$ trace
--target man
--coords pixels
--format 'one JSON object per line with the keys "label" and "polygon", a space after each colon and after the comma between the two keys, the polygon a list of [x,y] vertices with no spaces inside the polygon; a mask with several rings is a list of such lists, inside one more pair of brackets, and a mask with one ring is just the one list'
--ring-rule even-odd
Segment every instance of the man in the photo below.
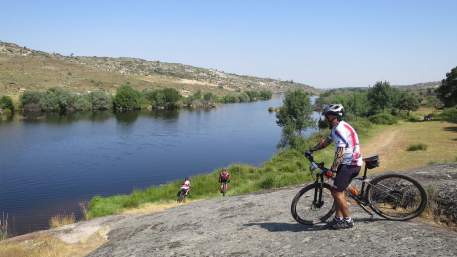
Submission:
{"label": "man", "polygon": [[220,172],[219,176],[220,190],[223,195],[225,195],[225,193],[227,190],[227,183],[231,182],[230,181],[230,174],[226,168],[225,168]]}
{"label": "man", "polygon": [[321,142],[309,151],[316,151],[324,148],[334,142],[336,147],[334,162],[326,176],[331,177],[336,171],[332,191],[332,195],[336,203],[336,211],[335,218],[329,224],[331,228],[336,229],[350,228],[354,226],[344,192],[349,185],[352,179],[358,175],[360,171],[363,162],[357,133],[348,123],[342,120],[344,109],[342,105],[338,104],[332,104],[324,108],[322,115],[324,115],[331,129],[331,133],[329,137],[321,140]]}

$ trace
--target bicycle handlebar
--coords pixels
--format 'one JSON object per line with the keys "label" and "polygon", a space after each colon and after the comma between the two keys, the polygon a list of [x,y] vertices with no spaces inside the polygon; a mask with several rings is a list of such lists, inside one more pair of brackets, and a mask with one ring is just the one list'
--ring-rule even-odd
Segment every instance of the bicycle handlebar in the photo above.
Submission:
{"label": "bicycle handlebar", "polygon": [[324,173],[328,171],[329,171],[329,169],[324,167],[324,163],[323,162],[319,163],[315,162],[314,159],[313,154],[312,156],[312,151],[306,151],[304,155],[311,163],[311,167],[310,168],[312,173],[314,169],[319,169],[320,171],[319,175]]}

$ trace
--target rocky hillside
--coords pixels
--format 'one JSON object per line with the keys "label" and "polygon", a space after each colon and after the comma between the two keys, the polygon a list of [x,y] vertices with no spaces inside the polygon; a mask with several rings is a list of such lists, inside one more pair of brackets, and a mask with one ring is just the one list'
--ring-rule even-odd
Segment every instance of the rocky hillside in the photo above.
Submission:
{"label": "rocky hillside", "polygon": [[0,41],[0,94],[15,94],[28,89],[43,89],[57,86],[80,92],[97,89],[102,90],[113,91],[121,84],[128,81],[133,86],[141,90],[150,87],[175,87],[185,95],[198,90],[210,91],[219,94],[224,94],[237,91],[266,89],[276,92],[283,92],[289,88],[302,87],[316,94],[317,90],[307,85],[294,82],[232,74],[212,69],[208,69],[175,63],[168,63],[157,61],[151,61],[135,58],[88,57],[84,56],[66,56],[55,53],[49,53],[34,50],[14,44]]}

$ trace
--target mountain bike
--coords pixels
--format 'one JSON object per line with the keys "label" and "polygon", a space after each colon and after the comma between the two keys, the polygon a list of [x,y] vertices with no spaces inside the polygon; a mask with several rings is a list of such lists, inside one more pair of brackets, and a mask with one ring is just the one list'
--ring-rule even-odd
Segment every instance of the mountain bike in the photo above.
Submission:
{"label": "mountain bike", "polygon": [[[375,155],[364,159],[365,168],[362,176],[355,177],[352,181],[357,180],[361,182],[358,190],[354,184],[350,186],[345,191],[347,196],[352,199],[366,212],[373,218],[373,211],[380,216],[390,220],[402,221],[409,220],[416,217],[422,213],[426,207],[427,203],[427,194],[421,184],[411,177],[402,174],[390,173],[384,174],[370,178],[367,177],[367,171],[379,166],[379,156]],[[310,225],[325,222],[329,219],[336,210],[336,206],[333,198],[331,194],[332,186],[324,180],[324,174],[328,171],[323,162],[319,163],[315,162],[312,153],[308,152],[304,155],[310,162],[310,172],[315,178],[315,182],[304,187],[297,193],[292,202],[291,207],[291,212],[294,219],[301,224]]]}
{"label": "mountain bike", "polygon": [[228,182],[221,182],[220,189],[221,194],[222,194],[224,197],[228,189]]}
{"label": "mountain bike", "polygon": [[186,199],[186,197],[188,194],[188,190],[181,188],[179,192],[177,194],[177,202],[180,203],[184,203]]}

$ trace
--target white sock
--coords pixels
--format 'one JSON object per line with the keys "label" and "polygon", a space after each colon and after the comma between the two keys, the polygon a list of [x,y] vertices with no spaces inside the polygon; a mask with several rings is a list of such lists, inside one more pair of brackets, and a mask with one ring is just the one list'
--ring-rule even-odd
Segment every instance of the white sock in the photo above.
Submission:
{"label": "white sock", "polygon": [[351,222],[352,220],[352,218],[350,217],[346,217],[343,219],[347,222]]}
{"label": "white sock", "polygon": [[341,217],[335,216],[335,219],[339,221],[342,221],[343,219],[343,217]]}

